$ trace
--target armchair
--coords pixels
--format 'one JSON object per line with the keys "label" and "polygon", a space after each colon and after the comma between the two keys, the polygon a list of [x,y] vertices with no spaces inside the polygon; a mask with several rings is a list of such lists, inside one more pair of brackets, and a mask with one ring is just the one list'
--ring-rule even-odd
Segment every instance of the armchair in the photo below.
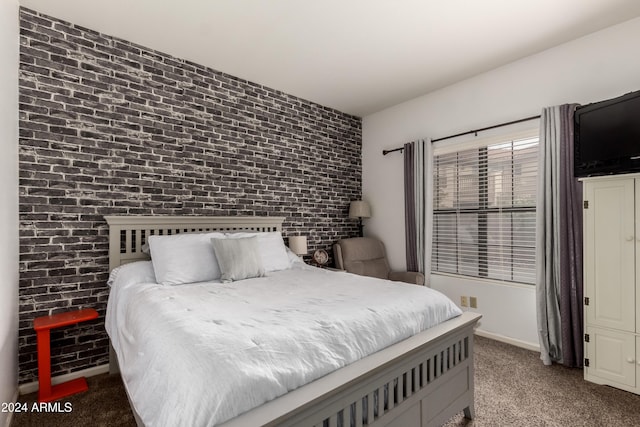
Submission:
{"label": "armchair", "polygon": [[424,285],[425,281],[424,274],[417,272],[391,272],[386,256],[384,245],[380,240],[368,237],[359,237],[357,238],[341,239],[333,245],[334,256],[336,267],[351,273],[420,285]]}

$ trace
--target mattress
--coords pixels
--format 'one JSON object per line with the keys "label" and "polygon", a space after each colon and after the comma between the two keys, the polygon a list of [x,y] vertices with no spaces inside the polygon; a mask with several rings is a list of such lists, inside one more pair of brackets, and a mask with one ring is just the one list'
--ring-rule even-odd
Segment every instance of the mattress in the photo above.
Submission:
{"label": "mattress", "polygon": [[106,328],[119,361],[123,381],[138,414],[146,426],[211,426],[221,423],[362,358],[460,314],[460,310],[444,295],[429,288],[310,267],[300,263],[290,269],[272,272],[268,276],[229,283],[208,282],[170,286],[156,285],[151,262],[136,262],[115,269],[110,279],[111,289],[107,311]]}

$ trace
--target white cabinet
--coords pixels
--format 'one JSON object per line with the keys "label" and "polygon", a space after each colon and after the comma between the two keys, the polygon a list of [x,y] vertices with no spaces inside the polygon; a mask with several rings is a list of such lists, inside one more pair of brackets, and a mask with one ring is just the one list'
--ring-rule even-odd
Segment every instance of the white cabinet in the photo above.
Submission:
{"label": "white cabinet", "polygon": [[583,179],[584,215],[584,259],[585,379],[600,384],[606,384],[640,394],[640,332],[640,221],[640,173]]}

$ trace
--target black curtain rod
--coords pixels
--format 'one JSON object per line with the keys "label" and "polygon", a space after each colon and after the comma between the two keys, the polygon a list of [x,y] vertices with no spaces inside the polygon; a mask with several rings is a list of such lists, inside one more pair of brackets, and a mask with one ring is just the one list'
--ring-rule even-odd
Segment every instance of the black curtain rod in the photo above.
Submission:
{"label": "black curtain rod", "polygon": [[541,117],[540,115],[535,115],[537,116],[533,116],[521,119],[503,123],[483,128],[469,131],[457,134],[439,138],[431,140],[432,143],[440,141],[470,134],[477,134],[479,132],[493,129],[501,127],[519,123],[532,120],[537,119]]}
{"label": "black curtain rod", "polygon": [[[541,118],[540,114],[535,116],[533,116],[521,119],[503,123],[478,129],[447,136],[431,140],[431,144],[432,143],[470,134],[477,134],[479,132],[493,129],[501,127],[519,123],[536,119]],[[400,147],[395,149],[387,150],[383,150],[383,155],[386,155],[392,152],[404,150],[404,147]]]}
{"label": "black curtain rod", "polygon": [[402,151],[404,148],[405,147],[400,147],[398,148],[397,148],[389,150],[383,150],[383,155],[386,155],[390,153],[398,151]]}

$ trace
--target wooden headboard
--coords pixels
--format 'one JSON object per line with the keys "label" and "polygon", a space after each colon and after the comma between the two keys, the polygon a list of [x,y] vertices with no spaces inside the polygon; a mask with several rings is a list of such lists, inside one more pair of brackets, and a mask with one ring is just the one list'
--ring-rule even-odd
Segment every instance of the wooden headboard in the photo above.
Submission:
{"label": "wooden headboard", "polygon": [[149,259],[148,255],[141,250],[149,235],[171,235],[189,232],[208,232],[219,231],[223,232],[248,231],[266,232],[271,231],[282,231],[282,224],[285,218],[281,217],[248,216],[244,217],[200,216],[104,216],[109,226],[109,270],[121,265],[130,262]]}

